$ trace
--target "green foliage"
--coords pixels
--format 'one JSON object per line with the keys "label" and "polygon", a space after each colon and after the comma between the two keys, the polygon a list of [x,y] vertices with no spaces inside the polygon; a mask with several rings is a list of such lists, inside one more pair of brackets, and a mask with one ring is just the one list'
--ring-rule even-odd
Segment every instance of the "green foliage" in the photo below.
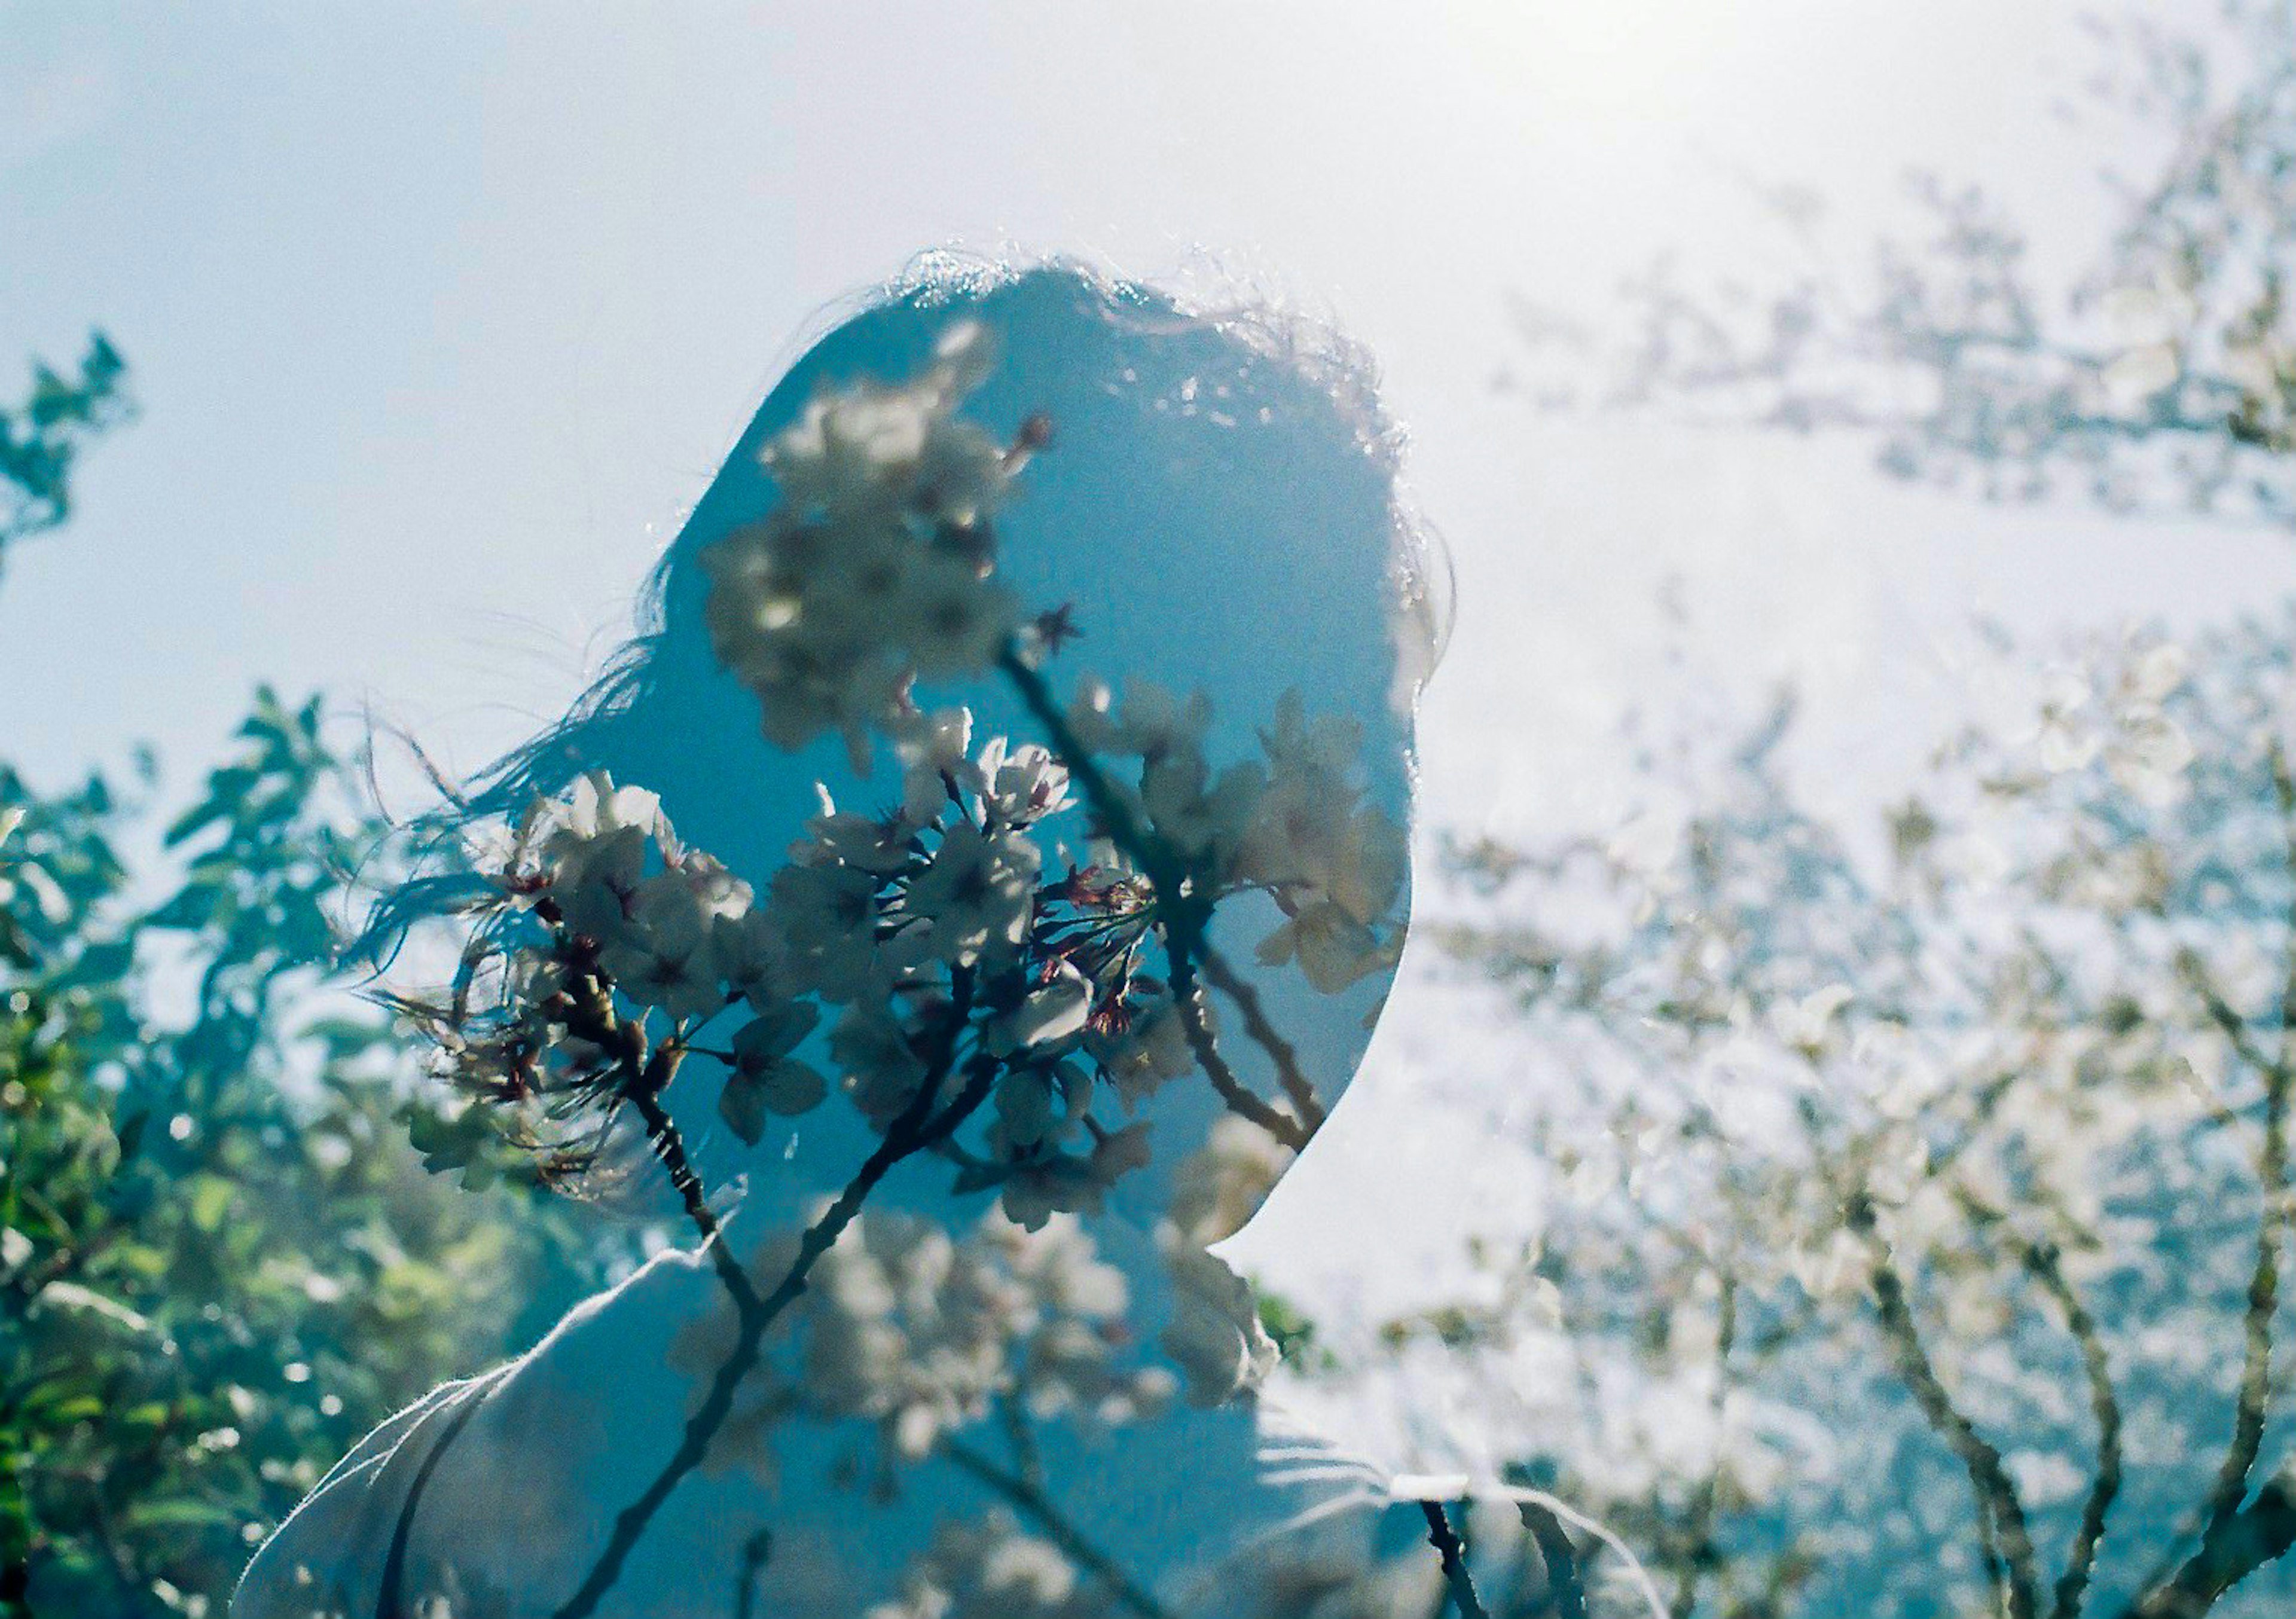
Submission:
{"label": "green foliage", "polygon": [[[430,1177],[404,1145],[400,1118],[414,1108],[418,1132],[452,1127],[423,1117],[385,1018],[324,978],[345,877],[373,856],[380,827],[356,811],[343,764],[324,746],[317,702],[290,708],[265,690],[195,805],[163,830],[163,871],[129,854],[140,829],[135,805],[102,775],[46,796],[0,765],[0,1615],[218,1613],[249,1549],[366,1428],[435,1382],[535,1336],[596,1278],[595,1248],[564,1207],[542,1208],[507,1187],[473,1194]],[[148,794],[154,773],[145,762],[133,786]]]}
{"label": "green foliage", "polygon": [[1337,1370],[1338,1363],[1332,1352],[1321,1341],[1315,1321],[1292,1301],[1255,1284],[1254,1292],[1260,1323],[1276,1346],[1281,1361],[1297,1373],[1308,1376]]}
{"label": "green foliage", "polygon": [[70,512],[70,478],[77,454],[86,441],[133,416],[134,407],[125,386],[126,363],[101,331],[92,333],[76,379],[61,375],[44,364],[35,363],[31,394],[25,404],[15,411],[0,410],[0,561],[11,543],[62,524]]}

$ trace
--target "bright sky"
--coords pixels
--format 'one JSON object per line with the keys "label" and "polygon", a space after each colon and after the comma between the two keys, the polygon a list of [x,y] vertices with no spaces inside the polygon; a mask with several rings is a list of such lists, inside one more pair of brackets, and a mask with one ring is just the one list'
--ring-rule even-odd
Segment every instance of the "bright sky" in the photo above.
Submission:
{"label": "bright sky", "polygon": [[[1457,557],[1459,632],[1426,714],[1430,819],[1513,829],[1611,812],[1609,719],[1651,675],[1656,583],[1680,573],[1710,663],[1750,687],[1795,670],[1816,687],[1811,740],[1828,778],[1870,794],[1950,685],[1943,649],[1972,608],[1991,604],[2028,624],[2216,608],[2289,587],[2293,553],[2280,538],[1985,509],[1881,483],[1850,445],[1788,446],[1630,423],[1542,423],[1489,386],[1507,356],[1506,291],[1596,312],[1618,276],[1671,243],[1689,266],[1763,266],[1740,177],[1814,181],[1850,241],[1890,213],[1908,163],[1983,179],[2020,208],[2049,252],[2094,229],[2098,151],[2048,117],[2087,62],[2070,5],[1997,0],[1623,0],[1483,4],[933,4],[59,7],[0,0],[0,355],[69,360],[99,322],[129,357],[146,417],[87,460],[74,527],[19,550],[0,585],[0,749],[48,780],[149,738],[184,770],[206,760],[258,679],[370,702],[454,762],[472,766],[560,707],[619,630],[629,592],[781,363],[830,307],[930,246],[1078,251],[1152,277],[1215,261],[1336,314],[1385,361],[1392,406],[1414,431],[1414,481]],[[1466,1196],[1437,1145],[1426,1191],[1440,1217]],[[1406,1067],[1444,1059],[1405,1029],[1386,1059]]]}

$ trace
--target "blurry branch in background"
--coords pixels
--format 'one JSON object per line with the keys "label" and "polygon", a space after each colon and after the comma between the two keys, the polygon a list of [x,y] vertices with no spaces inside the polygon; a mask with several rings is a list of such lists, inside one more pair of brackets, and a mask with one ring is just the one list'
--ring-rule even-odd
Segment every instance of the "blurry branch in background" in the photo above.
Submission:
{"label": "blurry branch in background", "polygon": [[92,334],[76,378],[59,374],[45,364],[34,363],[32,388],[25,404],[12,410],[0,409],[0,565],[13,543],[62,524],[71,512],[70,478],[78,450],[98,435],[133,418],[135,408],[125,387],[126,364],[101,331]]}
{"label": "blurry branch in background", "polygon": [[1804,187],[1769,187],[1762,197],[1805,268],[1779,287],[1685,283],[1669,258],[1626,284],[1624,336],[1516,300],[1522,362],[1501,379],[1551,408],[1659,408],[1702,421],[1805,433],[1847,429],[1876,437],[1881,464],[1898,477],[1975,487],[1989,498],[2038,499],[2068,485],[2114,511],[2190,508],[2296,527],[2296,10],[2284,0],[2231,0],[2210,22],[2201,7],[2177,12],[2175,25],[2089,22],[2103,61],[2080,110],[2156,155],[2141,178],[2108,177],[2120,222],[2070,278],[2040,278],[2019,222],[1980,187],[1917,174],[1907,184],[1926,233],[1875,244],[1860,265],[1829,238],[1822,200]]}
{"label": "blurry branch in background", "polygon": [[[1657,740],[1633,732],[1647,815],[1617,837],[1454,848],[1468,909],[1439,937],[1517,1007],[1524,1050],[1584,1095],[1534,1124],[1528,1147],[1553,1170],[1544,1230],[1516,1249],[1482,1245],[1488,1301],[1416,1312],[1389,1329],[1398,1354],[1431,1337],[1520,1389],[1530,1367],[1554,1390],[1523,1415],[1522,1466],[1621,1531],[1676,1581],[1677,1615],[2200,1615],[2243,1589],[2296,1543],[2287,1382],[2288,1081],[2296,990],[2296,801],[2281,740],[2296,700],[2296,617],[2287,610],[2171,644],[2156,634],[2088,637],[1942,744],[1912,795],[1869,827],[1809,809],[1780,760],[1775,715],[1718,750],[1697,720]],[[2032,661],[2000,645],[2005,682]],[[2257,1602],[2285,1602],[2284,1573]]]}
{"label": "blurry branch in background", "polygon": [[[1631,732],[1651,807],[1617,836],[1455,848],[1454,872],[1478,899],[1446,942],[1516,1002],[1538,1061],[1578,1080],[1583,1100],[1538,1122],[1529,1145],[1554,1175],[1544,1233],[1478,1250],[1494,1284],[1483,1296],[1392,1323],[1398,1357],[1432,1338],[1520,1390],[1527,1364],[1577,1393],[1528,1412],[1522,1467],[1552,1476],[1676,1574],[1677,1614],[2178,1615],[2284,1609],[2296,1514],[2285,1370],[2290,1090],[2296,1049],[2296,798],[2285,758],[2295,621],[2283,609],[2171,646],[2156,634],[2015,649],[1971,683],[1982,715],[1944,740],[1916,790],[1877,826],[1811,809],[1778,761],[1790,699],[1718,758],[1710,714]],[[1781,187],[1767,199],[1808,267],[1778,289],[1692,285],[1665,264],[1628,287],[1624,340],[1522,303],[1521,388],[1546,409],[1648,409],[1715,426],[1866,434],[1890,473],[2021,500],[2070,487],[2112,512],[2191,510],[2296,527],[2296,6],[2233,0],[2209,17],[2094,28],[2107,60],[2081,110],[2126,120],[2156,160],[2138,183],[2114,182],[2119,222],[2070,276],[2043,278],[2016,221],[1978,189],[1916,178],[1927,236],[1841,257],[1809,192]]]}

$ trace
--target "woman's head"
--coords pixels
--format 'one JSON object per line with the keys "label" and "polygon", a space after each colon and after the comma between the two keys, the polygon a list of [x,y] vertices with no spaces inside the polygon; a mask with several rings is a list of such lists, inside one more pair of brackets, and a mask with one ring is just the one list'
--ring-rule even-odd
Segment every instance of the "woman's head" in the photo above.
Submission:
{"label": "woman's head", "polygon": [[[1109,748],[1105,772],[1152,845],[1222,868],[1166,866],[1167,887],[1222,892],[1183,963],[1152,929],[1118,970],[1138,992],[1124,1001],[1099,977],[1049,1104],[1088,1146],[1140,1107],[1154,1154],[1110,1194],[1137,1214],[1164,1207],[1174,1167],[1245,1088],[1267,1099],[1270,1116],[1313,1122],[1349,1078],[1391,969],[1407,896],[1399,845],[1412,793],[1411,708],[1434,640],[1423,555],[1395,489],[1394,445],[1361,359],[1313,326],[1269,315],[1193,314],[1162,294],[1058,264],[1021,270],[934,263],[829,331],[775,386],[685,522],[651,582],[646,626],[577,713],[504,765],[477,807],[503,815],[595,772],[654,791],[683,844],[711,854],[760,898],[786,901],[792,852],[818,887],[824,804],[885,827],[914,871],[889,878],[867,921],[908,1005],[926,1003],[908,971],[982,993],[1021,957],[1033,985],[1106,964],[1084,942],[1122,934],[1109,874],[1155,866],[1154,849],[1105,847],[1111,819],[1076,770],[1074,810],[1007,830],[1029,840],[1038,913],[983,956],[931,952],[927,895],[994,817],[952,777],[945,805],[915,787],[931,715],[971,714],[971,740]],[[865,616],[829,639],[797,640],[822,609],[808,580],[858,566],[851,523],[837,527],[838,433],[873,398],[902,425],[925,420],[997,490],[992,519],[905,514],[897,550],[995,593],[1017,636],[988,658],[918,663],[893,607],[876,638]],[[1227,1103],[1200,1075],[1146,1099],[1077,1088],[1136,1013],[1156,1022],[1155,994],[1191,977],[1205,981],[1205,1026],[1187,1033],[1226,1054]],[[764,1135],[788,1167],[752,1173],[753,1190],[779,1204],[831,1186],[867,1150],[857,1115],[837,1100]],[[846,715],[796,709],[790,668],[825,656],[883,659]],[[837,1051],[817,1034],[796,1053],[849,1087],[857,1039]],[[687,1084],[690,1134],[705,1134],[704,1086]],[[1047,699],[1071,716],[1065,736],[1047,732]],[[821,1024],[849,1026],[867,1010],[848,1002]],[[827,478],[830,494],[791,492],[801,478]],[[721,1164],[741,1161],[719,1131]]]}

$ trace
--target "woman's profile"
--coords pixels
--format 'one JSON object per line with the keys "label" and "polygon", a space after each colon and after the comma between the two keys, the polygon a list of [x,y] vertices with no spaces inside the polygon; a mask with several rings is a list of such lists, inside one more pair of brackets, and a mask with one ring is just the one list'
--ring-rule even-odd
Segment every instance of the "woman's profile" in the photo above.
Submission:
{"label": "woman's profile", "polygon": [[[1408,913],[1414,707],[1434,640],[1424,555],[1397,487],[1396,446],[1362,358],[1312,325],[1269,315],[1194,313],[1167,295],[1057,263],[1017,270],[938,263],[882,294],[812,347],[769,393],[655,572],[645,628],[576,712],[502,765],[453,813],[469,862],[393,895],[377,926],[458,929],[463,969],[442,994],[406,1002],[492,1142],[547,1178],[657,1189],[689,1239],[579,1308],[520,1360],[438,1391],[362,1442],[256,1557],[233,1608],[241,1619],[309,1615],[981,1618],[1426,1613],[1467,1578],[1443,1513],[1395,1499],[1387,1476],[1290,1421],[1257,1388],[1274,1356],[1248,1287],[1205,1248],[1244,1222],[1347,1090],[1393,976]],[[1496,1590],[1546,1591],[1536,1557],[1495,1537],[1471,1554]]]}

